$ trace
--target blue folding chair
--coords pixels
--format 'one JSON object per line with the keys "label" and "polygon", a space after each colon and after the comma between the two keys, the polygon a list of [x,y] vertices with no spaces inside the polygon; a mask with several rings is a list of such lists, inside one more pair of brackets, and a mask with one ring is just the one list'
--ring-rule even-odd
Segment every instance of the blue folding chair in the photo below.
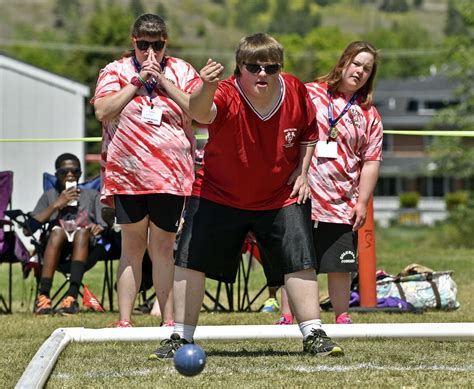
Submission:
{"label": "blue folding chair", "polygon": [[[43,191],[47,191],[52,188],[55,188],[59,190],[57,177],[55,175],[45,172],[43,175]],[[78,189],[92,189],[100,191],[100,184],[101,186],[100,175],[90,180],[78,184]]]}

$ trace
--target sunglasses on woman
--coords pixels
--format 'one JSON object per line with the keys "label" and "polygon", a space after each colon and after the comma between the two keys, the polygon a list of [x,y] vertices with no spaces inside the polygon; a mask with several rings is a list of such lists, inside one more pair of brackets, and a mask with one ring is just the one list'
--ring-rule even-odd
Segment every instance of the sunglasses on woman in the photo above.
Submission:
{"label": "sunglasses on woman", "polygon": [[280,70],[281,65],[280,64],[276,64],[262,65],[258,64],[244,63],[245,67],[250,73],[255,74],[260,72],[263,71],[268,75],[272,75],[276,73]]}
{"label": "sunglasses on woman", "polygon": [[138,49],[144,51],[149,50],[147,49],[151,46],[152,47],[154,51],[161,51],[165,45],[166,41],[161,40],[155,41],[139,40],[135,40]]}
{"label": "sunglasses on woman", "polygon": [[58,175],[64,176],[68,174],[68,173],[72,173],[74,175],[78,175],[81,173],[81,169],[77,167],[73,168],[58,168],[56,172],[57,172]]}

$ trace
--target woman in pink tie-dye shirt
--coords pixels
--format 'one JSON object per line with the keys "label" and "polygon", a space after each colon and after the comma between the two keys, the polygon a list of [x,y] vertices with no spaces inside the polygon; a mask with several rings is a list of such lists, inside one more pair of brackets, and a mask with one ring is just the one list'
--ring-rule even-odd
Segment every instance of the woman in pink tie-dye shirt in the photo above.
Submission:
{"label": "woman in pink tie-dye shirt", "polygon": [[153,263],[153,279],[165,325],[173,322],[172,291],[174,271],[173,248],[185,197],[190,195],[194,177],[193,168],[194,139],[183,95],[190,93],[202,82],[192,66],[184,61],[165,54],[168,38],[167,26],[160,16],[146,13],[137,18],[133,26],[131,35],[132,50],[122,58],[109,64],[100,71],[95,94],[92,101],[97,119],[103,123],[102,154],[102,179],[101,200],[107,205],[115,207],[117,223],[121,225],[122,237],[122,251],[118,273],[118,293],[120,316],[119,327],[131,327],[131,314],[141,279],[141,261],[147,248]]}
{"label": "woman in pink tie-dye shirt", "polygon": [[378,51],[368,42],[356,41],[349,44],[341,55],[337,63],[329,73],[306,85],[311,99],[316,107],[319,140],[309,168],[308,176],[312,197],[312,218],[314,222],[313,235],[317,261],[317,273],[328,273],[328,289],[331,302],[335,312],[337,324],[348,324],[353,323],[348,313],[350,293],[351,273],[358,271],[357,258],[357,231],[365,224],[368,202],[376,185],[382,156],[383,127],[381,119],[372,101],[373,85],[377,70]]}

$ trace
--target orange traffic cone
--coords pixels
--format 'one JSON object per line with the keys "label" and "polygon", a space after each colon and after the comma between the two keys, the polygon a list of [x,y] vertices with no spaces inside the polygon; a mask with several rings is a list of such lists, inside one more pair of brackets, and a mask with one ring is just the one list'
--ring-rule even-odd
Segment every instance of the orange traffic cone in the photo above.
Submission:
{"label": "orange traffic cone", "polygon": [[96,311],[105,312],[104,308],[103,308],[95,295],[88,289],[87,285],[84,285],[83,302],[83,306],[92,309]]}

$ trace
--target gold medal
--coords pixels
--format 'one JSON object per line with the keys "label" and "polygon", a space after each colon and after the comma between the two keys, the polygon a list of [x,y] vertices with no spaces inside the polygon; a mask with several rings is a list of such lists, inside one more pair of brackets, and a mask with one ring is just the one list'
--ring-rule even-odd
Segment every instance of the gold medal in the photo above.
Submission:
{"label": "gold medal", "polygon": [[337,128],[333,127],[332,126],[329,132],[329,137],[332,139],[336,139],[338,135],[338,131]]}

